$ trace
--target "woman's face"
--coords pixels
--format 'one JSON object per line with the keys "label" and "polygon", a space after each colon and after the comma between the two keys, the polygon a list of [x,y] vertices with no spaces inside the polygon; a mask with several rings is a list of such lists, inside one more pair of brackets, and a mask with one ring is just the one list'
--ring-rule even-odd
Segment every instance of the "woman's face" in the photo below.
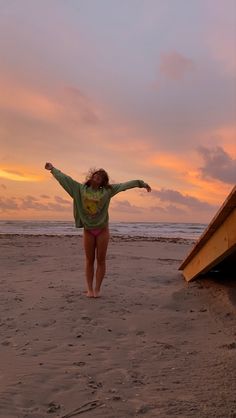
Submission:
{"label": "woman's face", "polygon": [[103,180],[102,176],[98,173],[94,173],[92,177],[91,182],[94,187],[100,187],[103,181]]}

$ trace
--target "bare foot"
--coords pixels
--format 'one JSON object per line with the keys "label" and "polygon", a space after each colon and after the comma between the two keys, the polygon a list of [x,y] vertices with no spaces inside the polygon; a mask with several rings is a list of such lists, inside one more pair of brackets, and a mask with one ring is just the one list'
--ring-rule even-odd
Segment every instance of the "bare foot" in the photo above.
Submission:
{"label": "bare foot", "polygon": [[94,294],[94,298],[99,298],[100,296],[100,291],[99,291],[95,289],[93,293]]}
{"label": "bare foot", "polygon": [[89,290],[86,292],[86,296],[90,298],[93,297],[94,297],[94,292]]}

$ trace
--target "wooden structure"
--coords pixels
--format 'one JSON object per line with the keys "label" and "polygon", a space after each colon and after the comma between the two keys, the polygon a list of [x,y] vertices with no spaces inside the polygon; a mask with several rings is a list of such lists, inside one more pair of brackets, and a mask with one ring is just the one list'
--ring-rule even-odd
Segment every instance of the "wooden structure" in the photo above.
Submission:
{"label": "wooden structure", "polygon": [[232,191],[208,226],[184,261],[183,261],[178,270],[182,270],[185,278],[188,281],[195,279],[200,275],[209,272],[218,266],[227,266],[234,267],[235,275],[236,280],[236,185]]}

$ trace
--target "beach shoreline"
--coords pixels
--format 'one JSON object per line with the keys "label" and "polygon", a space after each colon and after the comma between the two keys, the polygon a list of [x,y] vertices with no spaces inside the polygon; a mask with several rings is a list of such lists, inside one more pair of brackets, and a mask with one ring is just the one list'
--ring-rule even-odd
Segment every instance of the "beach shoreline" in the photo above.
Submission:
{"label": "beach shoreline", "polygon": [[236,416],[234,363],[236,350],[234,288],[233,283],[219,282],[209,278],[187,284],[178,270],[179,265],[191,248],[193,240],[153,239],[127,237],[112,237],[107,255],[107,274],[104,280],[101,298],[90,300],[84,296],[84,256],[81,236],[17,235],[0,235],[1,253],[1,323],[1,346],[0,410],[3,418],[60,418],[86,404],[86,417],[126,418],[131,417],[196,417],[203,418]]}
{"label": "beach shoreline", "polygon": [[[111,236],[119,236],[120,238],[129,236],[130,238],[138,236],[138,239],[152,238],[173,238],[177,239],[182,238],[196,241],[205,229],[206,225],[202,224],[190,223],[160,222],[109,222],[109,228]],[[44,221],[40,220],[34,221],[8,221],[0,220],[0,234],[21,235],[40,235],[67,236],[74,235],[78,236],[83,234],[83,228],[75,228],[74,221]]]}
{"label": "beach shoreline", "polygon": [[[195,244],[196,240],[188,238],[170,237],[152,237],[136,235],[136,236],[113,234],[111,234],[110,239],[111,242],[122,242],[120,241],[128,242],[132,241],[155,242],[161,242],[183,244],[191,245]],[[6,238],[12,239],[15,237],[46,237],[50,238],[54,237],[63,238],[75,238],[76,235],[66,234],[61,235],[59,234],[53,234],[47,233],[49,234],[42,233],[44,234],[36,233],[32,234],[26,233],[28,234],[6,233],[0,233],[0,240]],[[76,236],[80,238],[81,238],[81,235]]]}

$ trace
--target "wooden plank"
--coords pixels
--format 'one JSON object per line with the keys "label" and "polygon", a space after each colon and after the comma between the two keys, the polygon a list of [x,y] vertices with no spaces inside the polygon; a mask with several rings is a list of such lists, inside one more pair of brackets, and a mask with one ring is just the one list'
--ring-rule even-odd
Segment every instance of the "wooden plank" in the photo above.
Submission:
{"label": "wooden plank", "polygon": [[218,264],[225,258],[231,254],[236,248],[236,227],[235,229],[236,221],[236,210],[234,210],[223,223],[208,240],[203,247],[199,249],[199,250],[185,267],[183,270],[183,274],[186,280],[189,281],[194,279],[199,275],[204,273],[208,271],[214,267]]}
{"label": "wooden plank", "polygon": [[201,274],[205,273],[211,269],[235,251],[236,251],[236,187],[234,187],[232,191],[224,203],[202,235],[192,250],[183,262],[179,268],[179,270],[183,270],[183,274],[186,280],[189,281],[194,279]]}

